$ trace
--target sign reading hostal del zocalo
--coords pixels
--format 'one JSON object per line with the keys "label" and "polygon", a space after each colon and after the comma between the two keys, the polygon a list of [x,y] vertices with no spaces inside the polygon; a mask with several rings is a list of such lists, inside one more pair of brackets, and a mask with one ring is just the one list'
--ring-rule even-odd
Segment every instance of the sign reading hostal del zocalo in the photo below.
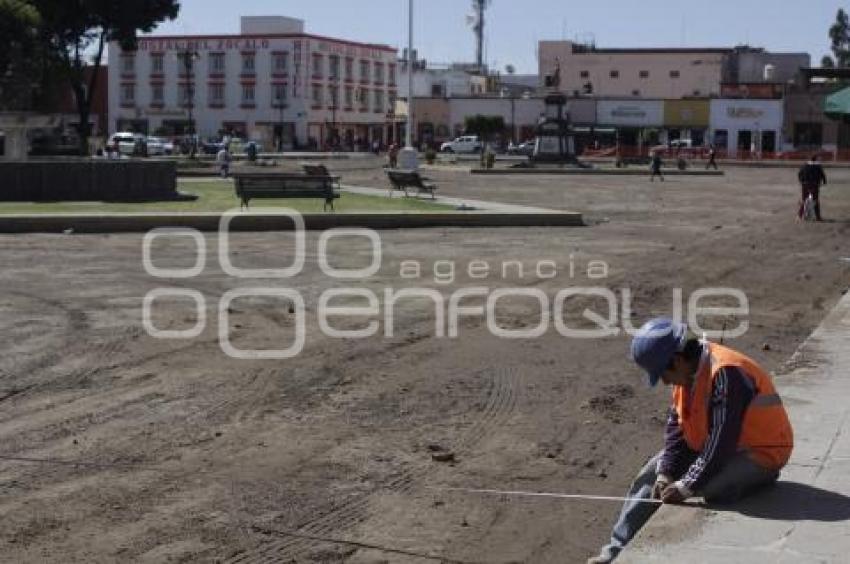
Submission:
{"label": "sign reading hostal del zocalo", "polygon": [[690,127],[703,128],[708,127],[710,114],[710,104],[708,100],[665,100],[664,105],[664,125],[675,127]]}
{"label": "sign reading hostal del zocalo", "polygon": [[663,101],[659,100],[598,100],[597,105],[597,125],[604,126],[658,127],[663,125]]}

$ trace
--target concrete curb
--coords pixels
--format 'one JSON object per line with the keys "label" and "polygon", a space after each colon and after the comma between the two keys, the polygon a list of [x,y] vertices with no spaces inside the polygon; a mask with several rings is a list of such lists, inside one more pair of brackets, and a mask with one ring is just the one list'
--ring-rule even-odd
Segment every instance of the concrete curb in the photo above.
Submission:
{"label": "concrete curb", "polygon": [[[323,230],[338,227],[357,227],[379,230],[413,228],[465,227],[471,228],[492,227],[575,227],[584,226],[582,214],[572,212],[526,213],[480,212],[462,212],[450,213],[441,212],[437,213],[361,213],[339,214],[303,214],[305,228],[309,230]],[[35,233],[140,233],[159,228],[190,228],[205,232],[218,232],[222,213],[160,214],[59,215],[10,215],[0,216],[0,233],[10,234]],[[235,218],[230,226],[232,231],[289,231],[294,227],[288,216],[282,215],[249,212]]]}
{"label": "concrete curb", "polygon": [[[618,169],[546,168],[519,168],[497,169],[484,169],[476,168],[469,171],[473,174],[496,175],[512,174],[519,175],[588,175],[611,176],[650,176],[649,169]],[[677,169],[662,169],[662,175],[667,176],[724,176],[725,172],[721,170],[689,170],[681,171]]]}

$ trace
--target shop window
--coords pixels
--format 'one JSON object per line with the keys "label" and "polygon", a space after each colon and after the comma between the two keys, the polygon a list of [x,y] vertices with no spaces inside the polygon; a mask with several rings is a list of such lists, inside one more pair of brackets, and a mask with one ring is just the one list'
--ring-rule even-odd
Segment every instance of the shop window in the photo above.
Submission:
{"label": "shop window", "polygon": [[724,129],[719,129],[714,131],[713,138],[713,143],[715,147],[724,148],[728,146],[728,131]]}

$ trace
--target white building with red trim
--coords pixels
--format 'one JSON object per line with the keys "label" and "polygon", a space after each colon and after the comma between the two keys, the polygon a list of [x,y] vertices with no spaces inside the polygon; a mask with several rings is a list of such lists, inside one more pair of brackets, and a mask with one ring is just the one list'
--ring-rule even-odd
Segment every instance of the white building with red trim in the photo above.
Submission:
{"label": "white building with red trim", "polygon": [[334,137],[343,148],[361,143],[364,147],[376,140],[386,143],[392,141],[392,111],[397,95],[397,49],[384,45],[353,42],[304,33],[304,21],[285,17],[242,17],[240,35],[140,36],[137,51],[122,51],[119,45],[111,43],[109,53],[109,91],[110,131],[132,130],[150,134],[183,135],[194,129],[201,138],[216,137],[225,133],[261,142],[265,148],[275,148],[281,140],[284,149],[310,146],[326,148]]}

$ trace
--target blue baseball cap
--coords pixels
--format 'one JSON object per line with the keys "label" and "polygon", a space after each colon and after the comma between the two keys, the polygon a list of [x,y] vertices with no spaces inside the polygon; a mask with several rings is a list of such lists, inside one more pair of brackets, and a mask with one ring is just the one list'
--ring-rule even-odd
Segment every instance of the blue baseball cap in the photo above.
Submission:
{"label": "blue baseball cap", "polygon": [[687,326],[664,317],[659,317],[649,321],[642,326],[634,337],[631,344],[631,357],[648,375],[650,386],[654,387],[667,368],[676,352],[682,352],[687,339]]}

